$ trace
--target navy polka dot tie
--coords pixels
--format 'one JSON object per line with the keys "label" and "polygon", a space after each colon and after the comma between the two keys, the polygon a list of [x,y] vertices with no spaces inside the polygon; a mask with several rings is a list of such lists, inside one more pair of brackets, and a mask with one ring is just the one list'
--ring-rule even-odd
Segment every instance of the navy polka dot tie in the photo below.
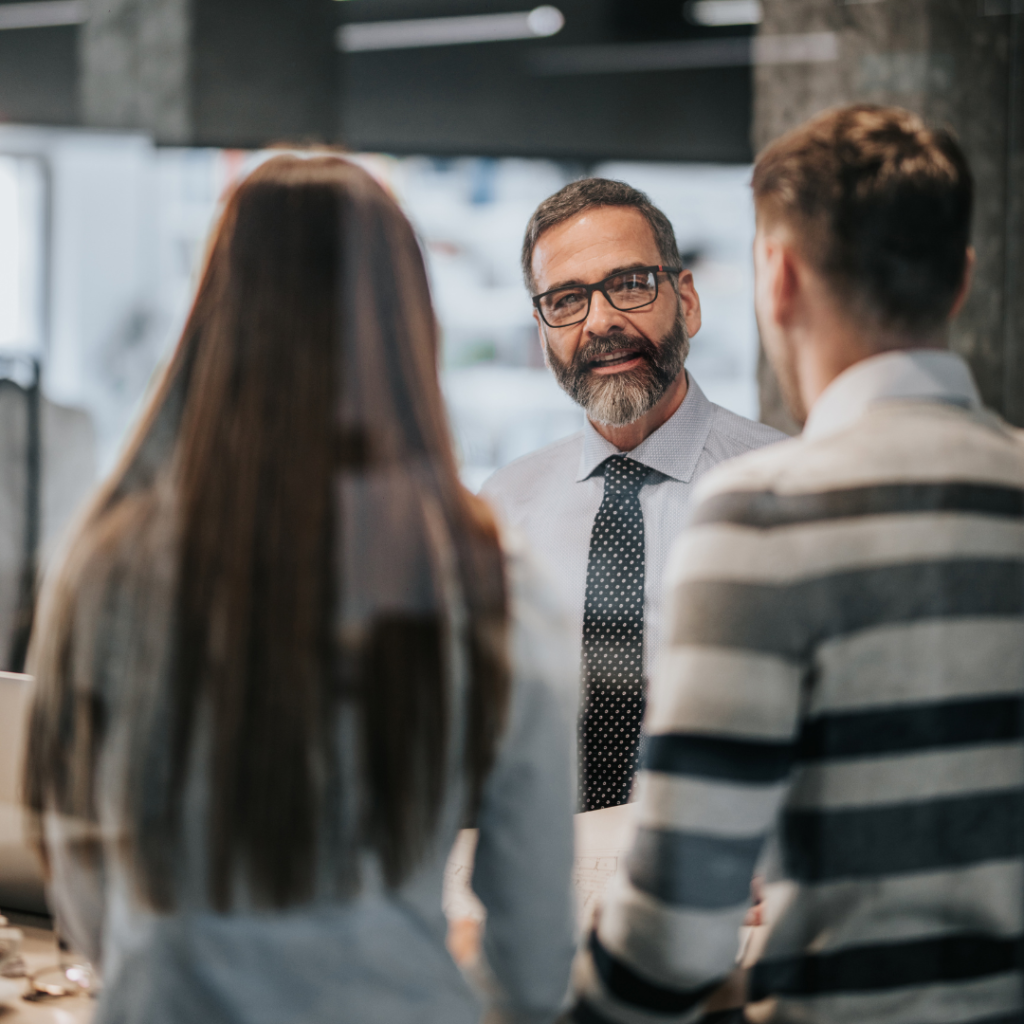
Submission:
{"label": "navy polka dot tie", "polygon": [[583,628],[583,690],[580,723],[580,810],[588,811],[627,803],[636,769],[644,704],[643,677],[643,615],[645,570],[644,527],[639,495],[649,468],[626,457],[615,456],[604,462],[604,493],[592,530],[588,565]]}

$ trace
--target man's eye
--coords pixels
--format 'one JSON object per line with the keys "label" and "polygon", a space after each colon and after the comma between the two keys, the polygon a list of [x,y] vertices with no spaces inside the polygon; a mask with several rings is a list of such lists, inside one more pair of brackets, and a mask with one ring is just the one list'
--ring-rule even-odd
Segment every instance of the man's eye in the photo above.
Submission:
{"label": "man's eye", "polygon": [[570,308],[577,305],[583,301],[583,293],[578,291],[567,292],[559,293],[551,297],[551,308],[555,310]]}

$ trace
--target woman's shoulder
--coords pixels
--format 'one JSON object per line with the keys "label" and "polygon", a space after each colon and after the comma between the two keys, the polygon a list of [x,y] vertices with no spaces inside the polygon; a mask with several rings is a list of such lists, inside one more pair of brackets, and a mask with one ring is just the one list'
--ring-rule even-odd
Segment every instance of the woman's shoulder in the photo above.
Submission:
{"label": "woman's shoulder", "polygon": [[91,654],[80,653],[89,667],[93,695],[111,701],[119,688],[112,683],[126,674],[137,649],[152,653],[166,641],[176,565],[172,541],[173,524],[166,496],[155,489],[143,489],[123,496],[108,507],[93,508],[62,541],[45,572],[38,603],[35,635],[29,658],[32,673],[41,681],[62,676],[61,657],[74,645]]}

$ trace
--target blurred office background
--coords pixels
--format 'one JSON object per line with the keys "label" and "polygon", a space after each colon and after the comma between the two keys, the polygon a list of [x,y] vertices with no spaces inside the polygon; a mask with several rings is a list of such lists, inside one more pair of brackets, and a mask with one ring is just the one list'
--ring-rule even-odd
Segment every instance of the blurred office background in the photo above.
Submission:
{"label": "blurred office background", "polygon": [[[43,363],[43,393],[53,401],[87,410],[94,423],[99,471],[108,469],[154,372],[175,343],[190,304],[208,233],[226,188],[266,153],[208,148],[158,147],[143,135],[0,126],[0,213],[0,347],[36,354]],[[518,266],[523,227],[538,202],[580,173],[576,165],[549,160],[482,157],[401,156],[354,154],[402,203],[422,240],[442,335],[442,376],[467,484],[475,488],[497,466],[580,428],[582,414],[545,371],[530,302]],[[757,336],[751,306],[750,246],[753,222],[746,166],[603,161],[589,166],[587,172],[624,179],[646,190],[674,221],[684,261],[693,268],[704,306],[706,325],[695,339],[689,364],[713,400],[756,418]]]}
{"label": "blurred office background", "polygon": [[[1024,425],[1021,279],[1024,215],[1022,0],[561,0],[535,7],[510,0],[61,0],[0,0],[0,460],[0,629],[7,638],[30,596],[32,575],[94,479],[111,466],[150,383],[174,343],[188,309],[210,226],[225,190],[274,143],[321,143],[346,147],[396,195],[422,238],[443,338],[442,377],[466,483],[475,489],[495,467],[580,427],[582,415],[546,374],[518,264],[522,229],[535,204],[568,181],[589,173],[621,178],[647,191],[674,222],[684,262],[693,269],[706,321],[688,364],[711,398],[738,412],[788,426],[770,375],[760,363],[752,305],[750,167],[756,148],[821,108],[858,99],[906,105],[959,131],[979,177],[976,292],[954,330],[953,344],[971,360],[988,404]],[[12,665],[18,643],[4,639],[0,656]]]}

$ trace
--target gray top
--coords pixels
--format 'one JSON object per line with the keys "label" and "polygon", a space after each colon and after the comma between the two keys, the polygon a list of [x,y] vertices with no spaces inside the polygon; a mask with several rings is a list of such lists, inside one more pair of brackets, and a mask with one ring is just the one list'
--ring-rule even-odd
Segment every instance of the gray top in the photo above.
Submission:
{"label": "gray top", "polygon": [[[586,576],[592,526],[602,499],[604,486],[602,462],[619,451],[587,421],[582,431],[517,460],[490,476],[481,492],[505,522],[524,535],[552,578],[560,601],[568,611],[578,674],[581,649]],[[647,675],[662,644],[661,615],[663,571],[672,541],[685,525],[692,503],[693,488],[705,473],[722,461],[786,438],[778,430],[739,416],[708,400],[691,374],[685,399],[670,419],[629,453],[629,457],[653,469],[640,493],[645,535],[644,664]]]}
{"label": "gray top", "polygon": [[[350,901],[325,896],[283,912],[247,909],[221,915],[205,908],[201,885],[191,884],[202,877],[201,800],[191,790],[186,799],[186,885],[175,914],[159,915],[139,904],[116,841],[122,830],[117,799],[119,730],[128,715],[117,712],[102,766],[101,823],[106,848],[104,877],[67,856],[67,840],[74,835],[73,823],[50,816],[47,831],[54,870],[51,898],[63,929],[75,944],[102,961],[105,987],[95,1024],[182,1024],[195,1021],[288,1024],[472,1024],[489,1002],[496,1021],[551,1022],[564,1002],[574,942],[572,885],[574,768],[571,759],[576,692],[561,616],[521,555],[509,557],[512,616],[513,685],[509,721],[483,795],[473,886],[488,912],[484,942],[486,994],[474,992],[447,952],[441,890],[447,856],[461,824],[463,793],[459,751],[453,752],[450,781],[434,851],[397,892],[386,889],[372,855],[364,855],[362,892]],[[453,680],[457,708],[463,684]]]}

